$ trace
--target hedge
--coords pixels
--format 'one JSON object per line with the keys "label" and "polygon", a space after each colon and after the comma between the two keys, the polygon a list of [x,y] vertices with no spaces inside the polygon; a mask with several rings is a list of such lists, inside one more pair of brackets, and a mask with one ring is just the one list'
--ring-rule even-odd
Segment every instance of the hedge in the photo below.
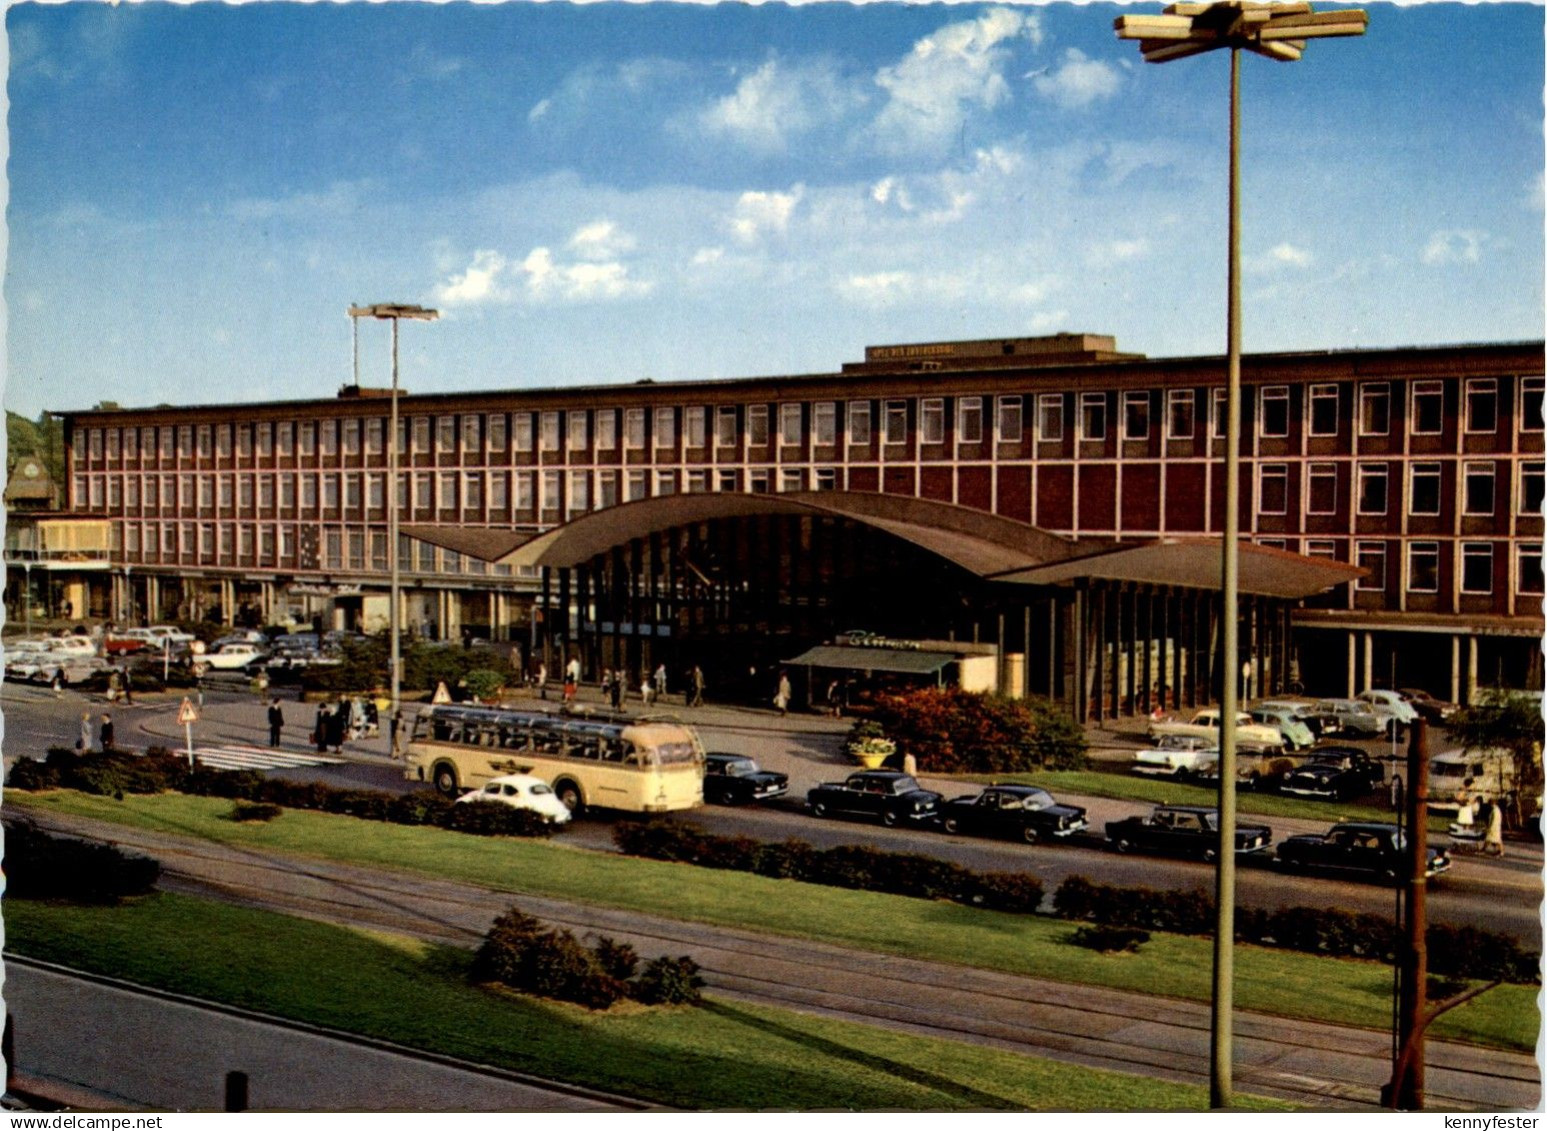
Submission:
{"label": "hedge", "polygon": [[151,747],[141,756],[126,751],[79,753],[69,748],[52,748],[43,762],[22,758],[12,768],[6,785],[21,790],[64,788],[105,796],[171,791],[324,812],[405,825],[425,825],[479,835],[542,837],[551,835],[555,827],[535,813],[495,803],[459,803],[427,791],[398,794],[377,790],[342,788],[319,782],[301,782],[267,777],[252,771],[225,771],[188,767],[186,758],[161,747]]}
{"label": "hedge", "polygon": [[614,842],[624,854],[833,886],[929,899],[939,899],[1005,911],[1031,913],[1042,903],[1043,887],[1035,877],[1019,873],[978,873],[949,862],[923,855],[887,852],[864,846],[840,846],[822,851],[803,841],[765,842],[742,836],[717,836],[670,819],[645,822],[622,822],[614,828]]}
{"label": "hedge", "polygon": [[[1385,916],[1332,908],[1291,907],[1272,911],[1260,908],[1237,908],[1235,915],[1236,941],[1331,956],[1368,958],[1392,963],[1400,941],[1394,922]],[[1174,891],[1096,884],[1081,876],[1070,876],[1059,886],[1052,901],[1055,916],[1107,926],[1167,931],[1181,934],[1212,935],[1215,927],[1213,897],[1201,889]],[[1515,938],[1471,927],[1430,924],[1427,929],[1428,968],[1432,974],[1465,979],[1499,980],[1531,984],[1538,980],[1540,955],[1523,949]]]}
{"label": "hedge", "polygon": [[108,845],[46,832],[25,821],[9,821],[6,826],[5,849],[6,895],[11,898],[67,899],[90,903],[116,903],[121,899],[150,892],[159,876],[160,864],[155,859]]}

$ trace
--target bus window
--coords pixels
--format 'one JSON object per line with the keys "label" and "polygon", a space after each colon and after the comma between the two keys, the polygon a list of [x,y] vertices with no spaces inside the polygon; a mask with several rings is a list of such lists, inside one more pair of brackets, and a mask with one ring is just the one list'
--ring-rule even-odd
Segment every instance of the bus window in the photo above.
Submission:
{"label": "bus window", "polygon": [[581,736],[576,739],[570,751],[571,757],[579,757],[597,761],[601,754],[599,741],[593,736]]}
{"label": "bus window", "polygon": [[600,754],[603,761],[616,763],[624,761],[624,745],[620,740],[600,739]]}

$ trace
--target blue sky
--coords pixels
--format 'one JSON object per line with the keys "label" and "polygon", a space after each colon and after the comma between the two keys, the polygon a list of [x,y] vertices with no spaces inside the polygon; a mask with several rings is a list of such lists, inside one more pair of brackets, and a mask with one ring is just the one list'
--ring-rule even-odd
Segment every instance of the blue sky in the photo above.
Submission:
{"label": "blue sky", "polygon": [[[70,3],[9,8],[8,405],[14,411],[332,395],[350,376],[350,303],[415,302],[440,308],[442,321],[403,327],[403,386],[428,391],[832,371],[871,344],[1077,331],[1116,334],[1120,348],[1156,356],[1220,352],[1224,339],[1226,54],[1148,66],[1111,32],[1117,5],[925,5],[117,5]],[[1300,63],[1243,60],[1245,347],[1249,351],[1523,339],[1543,336],[1543,7],[1532,4],[1373,6],[1365,38],[1313,42]],[[363,380],[387,381],[386,329],[361,326]]]}

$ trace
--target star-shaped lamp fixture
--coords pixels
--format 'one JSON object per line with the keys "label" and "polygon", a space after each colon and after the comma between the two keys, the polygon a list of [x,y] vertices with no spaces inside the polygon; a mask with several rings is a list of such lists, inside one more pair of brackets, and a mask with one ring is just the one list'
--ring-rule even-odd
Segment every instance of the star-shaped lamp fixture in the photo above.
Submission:
{"label": "star-shaped lamp fixture", "polygon": [[1161,15],[1122,15],[1113,22],[1119,39],[1138,39],[1145,62],[1159,63],[1225,47],[1244,49],[1277,61],[1299,60],[1309,39],[1361,35],[1367,30],[1368,14],[1360,9],[1313,13],[1310,3],[1256,3],[1249,0],[1224,0],[1214,3],[1179,2],[1167,6]]}

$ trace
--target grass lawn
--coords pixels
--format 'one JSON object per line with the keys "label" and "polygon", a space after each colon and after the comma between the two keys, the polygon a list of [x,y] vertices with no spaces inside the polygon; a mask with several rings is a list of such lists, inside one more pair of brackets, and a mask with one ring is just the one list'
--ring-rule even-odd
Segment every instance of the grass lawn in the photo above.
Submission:
{"label": "grass lawn", "polygon": [[[604,1014],[467,984],[470,951],[165,893],[159,893],[114,909],[12,900],[5,905],[9,949],[154,986],[446,1054],[692,1109],[1095,1110],[1202,1110],[1208,1106],[1205,1089],[728,1001],[709,1000],[704,1008],[647,1008],[625,1003]],[[1287,1105],[1241,1095],[1241,1106],[1256,1110],[1289,1110]]]}
{"label": "grass lawn", "polygon": [[[10,804],[73,813],[209,840],[445,877],[513,893],[530,893],[947,962],[1052,979],[1204,1001],[1210,999],[1211,944],[1208,938],[1156,934],[1139,957],[1102,955],[1067,943],[1073,925],[1051,918],[1002,914],[952,904],[834,888],[588,851],[553,842],[487,838],[294,810],[271,823],[236,823],[227,818],[231,802],[173,794],[127,797],[125,801],[56,790],[39,794],[10,793]],[[1236,1004],[1241,1009],[1381,1029],[1390,1023],[1391,969],[1381,963],[1330,958],[1242,945],[1236,949]],[[1534,986],[1499,986],[1440,1018],[1430,1034],[1521,1050],[1534,1049],[1538,1025]]]}

